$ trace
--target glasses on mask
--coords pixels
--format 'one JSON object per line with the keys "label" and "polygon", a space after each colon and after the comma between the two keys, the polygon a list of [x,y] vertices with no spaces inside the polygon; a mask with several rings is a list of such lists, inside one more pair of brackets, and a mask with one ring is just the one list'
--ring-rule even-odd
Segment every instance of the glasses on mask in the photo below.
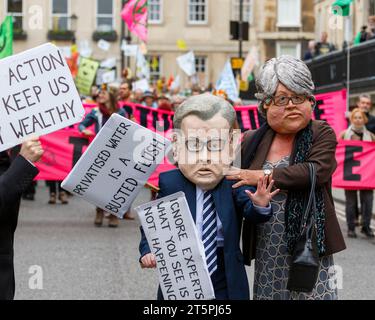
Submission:
{"label": "glasses on mask", "polygon": [[278,95],[280,96],[275,96],[269,97],[265,99],[265,103],[266,105],[270,105],[272,101],[276,106],[280,106],[284,107],[288,105],[291,100],[294,105],[299,105],[304,103],[309,97],[308,97],[305,95],[294,95],[290,97],[285,95]]}
{"label": "glasses on mask", "polygon": [[188,151],[193,152],[200,152],[205,148],[203,147],[207,147],[207,150],[211,152],[218,152],[222,151],[225,147],[226,141],[222,139],[218,138],[214,138],[206,141],[204,141],[198,138],[191,138],[186,141],[186,147]]}

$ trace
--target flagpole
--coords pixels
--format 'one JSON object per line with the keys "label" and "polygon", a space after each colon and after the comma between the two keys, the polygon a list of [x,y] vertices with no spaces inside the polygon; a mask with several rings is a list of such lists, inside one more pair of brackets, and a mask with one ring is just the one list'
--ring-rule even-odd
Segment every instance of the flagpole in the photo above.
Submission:
{"label": "flagpole", "polygon": [[350,92],[351,88],[350,84],[351,72],[350,67],[351,69],[351,60],[350,62],[351,56],[351,46],[350,42],[351,34],[351,17],[349,14],[346,18],[346,32],[347,52],[347,103],[346,107],[348,112],[350,109]]}
{"label": "flagpole", "polygon": [[[122,18],[121,21],[121,36],[120,47],[121,65],[121,75],[125,67],[125,60],[124,51],[123,53],[121,46],[122,48],[122,43],[125,39],[125,20],[124,22]],[[122,0],[122,8],[124,8],[124,7],[127,2],[127,0]]]}

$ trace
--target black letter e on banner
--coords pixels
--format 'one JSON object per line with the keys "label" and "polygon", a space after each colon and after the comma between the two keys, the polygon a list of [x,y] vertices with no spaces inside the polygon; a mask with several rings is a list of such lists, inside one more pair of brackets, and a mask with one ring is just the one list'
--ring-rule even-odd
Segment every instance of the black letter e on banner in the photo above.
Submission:
{"label": "black letter e on banner", "polygon": [[344,180],[347,181],[361,181],[361,175],[357,174],[353,174],[352,168],[353,169],[354,167],[358,167],[362,164],[360,163],[362,162],[354,160],[354,153],[360,152],[364,151],[362,146],[346,146],[345,149],[344,171]]}

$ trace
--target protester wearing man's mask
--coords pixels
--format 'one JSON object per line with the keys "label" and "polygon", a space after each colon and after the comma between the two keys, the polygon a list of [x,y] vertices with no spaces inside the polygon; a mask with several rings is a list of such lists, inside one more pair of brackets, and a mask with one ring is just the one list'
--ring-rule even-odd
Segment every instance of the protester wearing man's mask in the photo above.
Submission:
{"label": "protester wearing man's mask", "polygon": [[[255,223],[261,223],[270,219],[272,215],[271,208],[269,204],[271,198],[277,194],[278,190],[271,192],[273,182],[267,185],[268,177],[262,177],[258,182],[258,189],[246,187],[233,191],[232,183],[224,179],[225,172],[232,162],[233,136],[233,131],[236,121],[236,114],[232,106],[224,99],[208,94],[191,97],[181,105],[177,110],[174,117],[174,127],[176,131],[174,142],[174,156],[177,161],[179,169],[161,174],[159,180],[160,191],[157,198],[161,198],[181,191],[185,193],[191,213],[196,224],[198,234],[203,241],[208,268],[217,299],[249,299],[249,291],[248,282],[239,245],[241,222],[244,216]],[[151,252],[142,229],[142,239],[140,244],[141,264],[143,268],[156,268],[155,256]],[[163,299],[160,289],[158,298]]]}

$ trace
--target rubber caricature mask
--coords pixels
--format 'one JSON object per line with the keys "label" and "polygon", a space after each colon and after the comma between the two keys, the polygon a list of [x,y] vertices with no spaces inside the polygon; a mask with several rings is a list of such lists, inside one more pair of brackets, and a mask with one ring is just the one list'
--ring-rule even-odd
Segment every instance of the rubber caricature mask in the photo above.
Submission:
{"label": "rubber caricature mask", "polygon": [[231,105],[223,99],[209,94],[205,94],[190,98],[177,109],[174,119],[174,123],[176,132],[174,144],[174,156],[179,168],[185,177],[200,188],[205,191],[214,189],[223,179],[226,171],[233,161],[233,141],[238,139],[233,139],[233,128],[236,117],[235,111]]}

